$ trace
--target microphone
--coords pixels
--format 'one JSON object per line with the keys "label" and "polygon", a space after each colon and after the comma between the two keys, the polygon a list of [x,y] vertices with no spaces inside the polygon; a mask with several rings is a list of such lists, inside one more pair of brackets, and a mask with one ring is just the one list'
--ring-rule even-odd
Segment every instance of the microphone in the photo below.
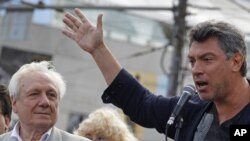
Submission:
{"label": "microphone", "polygon": [[196,90],[194,86],[192,85],[186,85],[183,89],[182,95],[181,96],[174,109],[167,123],[167,126],[173,125],[175,121],[175,120],[180,114],[183,108],[183,107],[188,101],[196,92]]}

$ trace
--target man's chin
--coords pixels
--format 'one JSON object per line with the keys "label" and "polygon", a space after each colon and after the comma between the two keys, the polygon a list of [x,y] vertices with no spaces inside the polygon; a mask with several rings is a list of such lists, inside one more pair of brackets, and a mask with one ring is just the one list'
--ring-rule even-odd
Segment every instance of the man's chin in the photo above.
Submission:
{"label": "man's chin", "polygon": [[47,130],[54,126],[54,124],[53,123],[45,122],[37,122],[37,124],[36,122],[34,126],[39,129],[43,130]]}
{"label": "man's chin", "polygon": [[199,94],[199,98],[204,101],[211,101],[212,100],[211,97],[205,95]]}

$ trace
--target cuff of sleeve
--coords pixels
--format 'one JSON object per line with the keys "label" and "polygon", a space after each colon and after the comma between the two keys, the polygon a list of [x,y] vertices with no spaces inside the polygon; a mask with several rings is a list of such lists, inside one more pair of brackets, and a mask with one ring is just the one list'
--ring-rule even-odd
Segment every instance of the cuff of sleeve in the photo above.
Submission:
{"label": "cuff of sleeve", "polygon": [[118,73],[118,75],[116,77],[109,86],[105,89],[103,94],[102,95],[102,101],[105,103],[112,103],[116,105],[117,101],[116,99],[119,98],[119,95],[122,95],[122,92],[121,92],[124,86],[123,81],[121,80],[123,75],[127,72],[123,69]]}

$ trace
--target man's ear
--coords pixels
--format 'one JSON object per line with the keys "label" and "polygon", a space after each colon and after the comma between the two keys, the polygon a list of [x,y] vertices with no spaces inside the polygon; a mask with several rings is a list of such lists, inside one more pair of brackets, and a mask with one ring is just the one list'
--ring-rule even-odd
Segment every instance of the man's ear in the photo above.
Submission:
{"label": "man's ear", "polygon": [[11,119],[6,115],[5,114],[4,118],[6,125],[5,123],[6,128],[5,126],[6,133],[8,131]]}
{"label": "man's ear", "polygon": [[15,96],[11,96],[11,97],[12,111],[15,113],[17,113],[16,103],[17,99]]}
{"label": "man's ear", "polygon": [[232,70],[235,72],[240,71],[242,65],[243,65],[245,58],[243,54],[241,53],[235,53],[233,57],[232,58]]}

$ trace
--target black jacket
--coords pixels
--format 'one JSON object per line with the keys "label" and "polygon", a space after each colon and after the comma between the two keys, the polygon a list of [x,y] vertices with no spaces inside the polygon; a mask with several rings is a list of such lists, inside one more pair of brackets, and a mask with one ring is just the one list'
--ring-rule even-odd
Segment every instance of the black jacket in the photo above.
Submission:
{"label": "black jacket", "polygon": [[[154,128],[161,133],[165,133],[165,127],[168,120],[171,114],[173,109],[177,103],[180,97],[169,97],[157,96],[153,94],[148,90],[138,83],[136,79],[123,69],[118,73],[118,75],[108,88],[104,92],[102,98],[104,103],[111,103],[120,108],[129,116],[131,120],[145,127],[150,128]],[[196,128],[200,121],[204,113],[210,108],[213,102],[203,101],[196,95],[191,98],[191,102],[187,103],[183,109],[182,116],[184,120],[183,125],[179,134],[179,141],[192,141]],[[249,105],[246,111],[241,118],[241,120],[234,124],[250,124],[250,117],[249,119],[250,111],[250,107]],[[175,132],[175,128],[171,126],[168,130],[168,135],[170,138],[174,138]]]}

